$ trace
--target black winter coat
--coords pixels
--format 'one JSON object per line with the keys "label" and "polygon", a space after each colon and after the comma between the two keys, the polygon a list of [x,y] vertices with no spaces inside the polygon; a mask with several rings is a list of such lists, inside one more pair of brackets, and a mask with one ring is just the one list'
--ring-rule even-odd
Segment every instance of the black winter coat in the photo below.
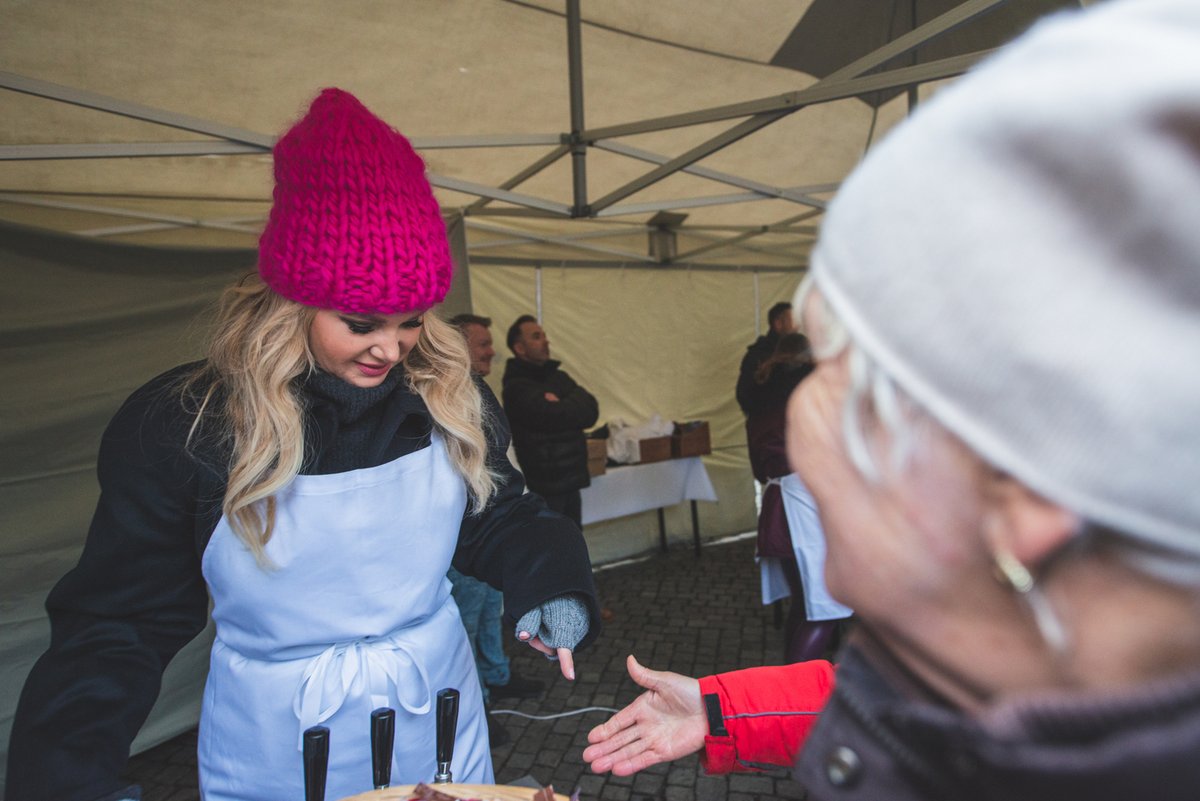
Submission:
{"label": "black winter coat", "polygon": [[[512,427],[513,442],[517,458],[530,489],[540,493],[555,494],[589,487],[590,479],[587,467],[587,449],[584,431],[598,420],[598,404],[594,397],[559,368],[560,362],[551,359],[540,365],[510,357],[507,363],[502,386],[503,405]],[[559,400],[547,401],[545,393],[553,393]]]}
{"label": "black winter coat", "polygon": [[770,331],[766,334],[761,336],[753,343],[749,345],[741,363],[736,388],[736,399],[744,414],[748,417],[762,410],[764,404],[770,402],[769,392],[764,392],[763,388],[755,380],[755,374],[759,366],[774,353],[780,337],[776,332]]}
{"label": "black winter coat", "polygon": [[839,656],[835,690],[799,754],[794,775],[814,801],[1125,801],[1138,797],[1160,801],[1193,801],[1200,796],[1200,674],[1194,672],[1125,689],[1032,693],[1025,697],[996,701],[986,710],[971,716],[949,706],[917,682],[906,668],[859,628]]}

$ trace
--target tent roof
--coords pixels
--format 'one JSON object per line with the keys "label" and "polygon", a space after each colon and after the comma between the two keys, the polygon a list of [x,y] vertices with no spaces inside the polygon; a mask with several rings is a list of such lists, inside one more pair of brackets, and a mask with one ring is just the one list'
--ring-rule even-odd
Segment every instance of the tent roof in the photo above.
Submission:
{"label": "tent roof", "polygon": [[685,0],[576,2],[569,0],[381,0],[170,3],[124,0],[102,3],[0,1],[0,220],[124,242],[212,247],[253,247],[268,209],[271,187],[269,146],[323,86],[343,86],[412,139],[425,158],[443,208],[465,212],[471,261],[652,264],[672,259],[686,264],[802,269],[826,203],[865,150],[924,96],[1047,12],[1080,0],[758,0],[753,4]]}

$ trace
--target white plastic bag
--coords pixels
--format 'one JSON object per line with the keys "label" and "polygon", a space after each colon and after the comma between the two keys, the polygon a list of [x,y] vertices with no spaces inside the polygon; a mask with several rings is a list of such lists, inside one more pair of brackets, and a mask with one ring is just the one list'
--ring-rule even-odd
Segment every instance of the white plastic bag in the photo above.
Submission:
{"label": "white plastic bag", "polygon": [[608,421],[609,434],[607,442],[607,457],[620,464],[633,464],[640,461],[640,448],[638,442],[642,439],[665,436],[673,434],[674,424],[670,421],[664,421],[660,415],[654,414],[646,421],[633,427],[621,418]]}

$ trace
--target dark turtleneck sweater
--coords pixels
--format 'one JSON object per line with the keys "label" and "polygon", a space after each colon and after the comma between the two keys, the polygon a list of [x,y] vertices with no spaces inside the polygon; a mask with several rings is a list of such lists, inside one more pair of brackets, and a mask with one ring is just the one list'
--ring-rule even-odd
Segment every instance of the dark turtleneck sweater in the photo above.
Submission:
{"label": "dark turtleneck sweater", "polygon": [[302,472],[306,474],[327,474],[380,465],[427,446],[430,441],[432,421],[422,400],[408,388],[403,368],[397,366],[379,386],[366,388],[357,387],[321,370],[314,371],[303,383],[310,403],[308,411],[312,425],[306,426],[306,458]]}

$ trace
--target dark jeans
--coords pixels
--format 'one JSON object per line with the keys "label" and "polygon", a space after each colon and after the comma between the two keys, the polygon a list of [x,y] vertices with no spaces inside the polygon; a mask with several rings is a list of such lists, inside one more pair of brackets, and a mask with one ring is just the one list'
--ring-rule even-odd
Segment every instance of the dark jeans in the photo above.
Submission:
{"label": "dark jeans", "polygon": [[579,489],[561,493],[541,493],[550,509],[569,518],[582,528],[581,517],[581,497]]}
{"label": "dark jeans", "polygon": [[485,703],[489,701],[489,685],[504,685],[510,681],[510,664],[504,650],[501,618],[503,605],[502,594],[486,583],[460,573],[451,567],[447,574],[452,584],[452,594],[459,608],[463,623],[474,654]]}

